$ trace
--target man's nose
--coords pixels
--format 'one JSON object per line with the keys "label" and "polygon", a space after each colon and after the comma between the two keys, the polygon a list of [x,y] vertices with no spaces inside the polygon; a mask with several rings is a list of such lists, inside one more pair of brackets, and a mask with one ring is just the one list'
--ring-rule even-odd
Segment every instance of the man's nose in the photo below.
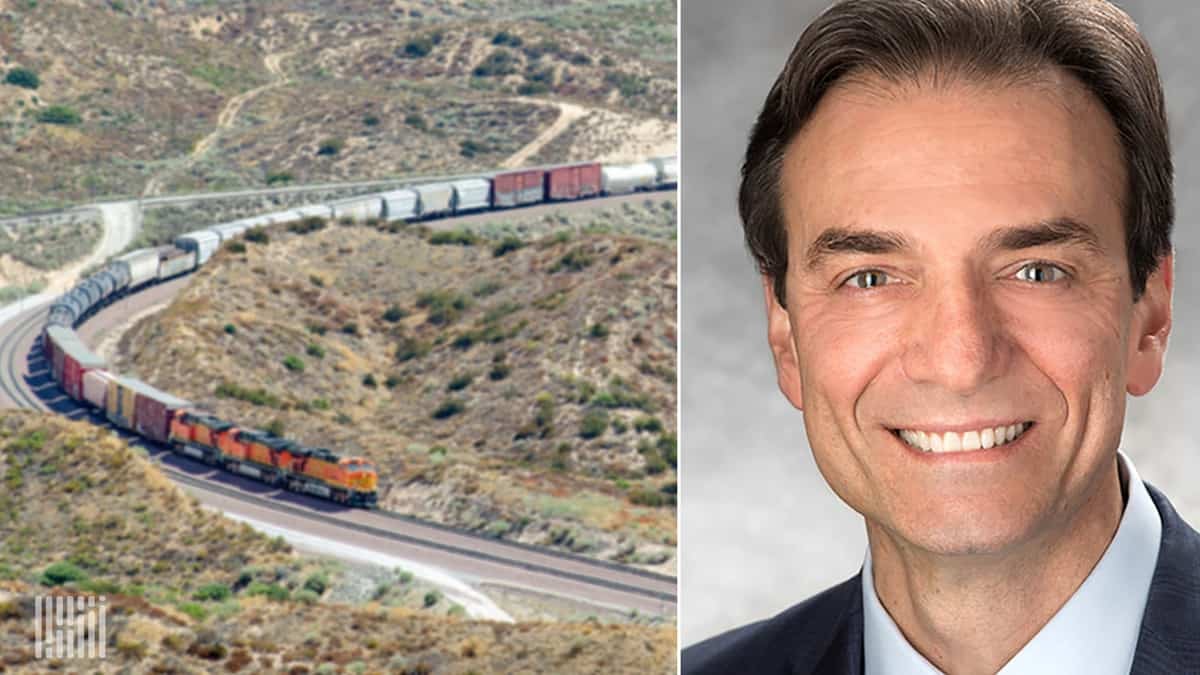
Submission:
{"label": "man's nose", "polygon": [[909,319],[907,341],[903,359],[904,372],[912,381],[936,385],[955,393],[969,394],[1004,372],[1011,350],[1006,335],[1005,320],[983,280],[971,279],[941,284],[929,290]]}

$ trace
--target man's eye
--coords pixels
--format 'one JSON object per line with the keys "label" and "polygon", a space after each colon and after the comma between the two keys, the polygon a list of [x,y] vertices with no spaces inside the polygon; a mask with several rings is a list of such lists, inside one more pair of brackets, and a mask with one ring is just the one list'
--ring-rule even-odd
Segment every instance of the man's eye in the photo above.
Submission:
{"label": "man's eye", "polygon": [[885,272],[878,270],[864,270],[854,274],[843,282],[843,286],[849,286],[860,289],[868,289],[887,284],[889,277]]}
{"label": "man's eye", "polygon": [[1020,268],[1017,273],[1017,278],[1021,280],[1036,283],[1051,283],[1065,279],[1068,275],[1061,267],[1048,263],[1030,263]]}

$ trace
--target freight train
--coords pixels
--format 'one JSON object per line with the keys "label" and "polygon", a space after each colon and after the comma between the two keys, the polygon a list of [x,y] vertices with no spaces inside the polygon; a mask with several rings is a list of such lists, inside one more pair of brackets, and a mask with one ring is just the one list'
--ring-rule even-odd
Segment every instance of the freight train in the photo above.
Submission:
{"label": "freight train", "polygon": [[288,490],[316,495],[347,505],[374,508],[377,504],[377,470],[370,460],[355,456],[343,456],[327,448],[309,447],[256,429],[241,427],[138,380],[110,372],[104,359],[92,353],[73,330],[102,308],[127,295],[190,272],[205,264],[222,244],[256,227],[293,222],[311,217],[412,222],[473,212],[674,187],[679,179],[677,158],[664,157],[638,163],[615,165],[594,162],[522,169],[454,180],[413,185],[396,190],[242,219],[183,234],[171,245],[142,249],[120,256],[52,302],[40,342],[53,379],[69,398],[94,408],[116,426],[171,448],[174,452]]}

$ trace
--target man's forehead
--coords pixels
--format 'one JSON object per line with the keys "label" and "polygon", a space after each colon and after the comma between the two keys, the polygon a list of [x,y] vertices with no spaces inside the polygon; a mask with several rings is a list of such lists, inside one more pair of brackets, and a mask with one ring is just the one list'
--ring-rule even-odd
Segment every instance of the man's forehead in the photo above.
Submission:
{"label": "man's forehead", "polygon": [[[822,228],[858,220],[878,221],[900,216],[909,201],[919,210],[932,203],[951,208],[1011,209],[1009,222],[1041,220],[1070,214],[1087,221],[1089,202],[1099,199],[1119,211],[1124,191],[1124,171],[1115,126],[1099,101],[1071,76],[1033,83],[942,82],[936,86],[921,83],[897,84],[858,76],[831,89],[787,150],[781,175],[784,215],[791,231],[797,222],[821,223]],[[808,239],[817,235],[810,227],[804,227]],[[997,202],[983,206],[971,200]]]}

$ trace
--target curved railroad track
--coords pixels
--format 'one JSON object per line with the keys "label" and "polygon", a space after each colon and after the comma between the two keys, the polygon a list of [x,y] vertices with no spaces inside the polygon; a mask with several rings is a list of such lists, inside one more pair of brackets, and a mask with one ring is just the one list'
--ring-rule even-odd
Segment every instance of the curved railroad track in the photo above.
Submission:
{"label": "curved railroad track", "polygon": [[[415,560],[446,569],[466,579],[491,582],[584,600],[596,604],[669,616],[676,612],[676,578],[548,549],[501,540],[394,513],[348,509],[326,501],[284,491],[194,461],[115,429],[103,418],[65,396],[52,379],[40,347],[40,332],[47,314],[48,300],[0,322],[0,407],[16,407],[49,411],[108,427],[131,443],[143,446],[166,475],[210,506],[228,512],[326,539],[332,543],[365,548],[386,555]],[[189,275],[118,300],[102,309],[77,329],[86,343],[95,344],[99,336],[145,308],[168,300],[185,287]],[[654,193],[637,193],[576,204],[538,205],[522,211],[586,207],[597,204],[646,199]],[[437,228],[451,228],[479,219],[486,213],[434,222]]]}

